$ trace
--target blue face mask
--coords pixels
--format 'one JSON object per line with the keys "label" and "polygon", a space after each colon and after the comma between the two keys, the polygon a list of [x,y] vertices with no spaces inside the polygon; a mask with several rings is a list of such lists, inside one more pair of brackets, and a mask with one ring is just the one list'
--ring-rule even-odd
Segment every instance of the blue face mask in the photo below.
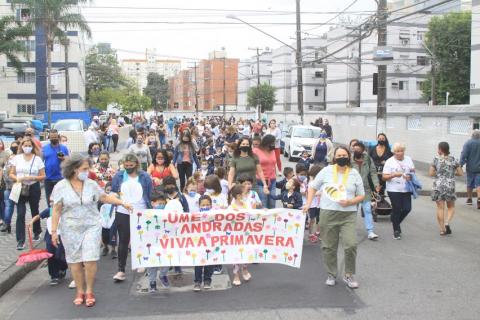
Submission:
{"label": "blue face mask", "polygon": [[209,207],[201,207],[200,210],[200,212],[206,212],[211,210],[211,208]]}
{"label": "blue face mask", "polygon": [[305,181],[307,177],[305,176],[298,176],[298,179],[302,182],[304,182]]}
{"label": "blue face mask", "polygon": [[323,133],[321,133],[320,136],[320,138],[324,139],[327,138],[327,134]]}
{"label": "blue face mask", "polygon": [[164,204],[161,204],[154,206],[153,209],[164,209],[166,205]]}
{"label": "blue face mask", "polygon": [[196,196],[196,192],[195,191],[192,191],[188,192],[188,195],[191,197],[195,197]]}

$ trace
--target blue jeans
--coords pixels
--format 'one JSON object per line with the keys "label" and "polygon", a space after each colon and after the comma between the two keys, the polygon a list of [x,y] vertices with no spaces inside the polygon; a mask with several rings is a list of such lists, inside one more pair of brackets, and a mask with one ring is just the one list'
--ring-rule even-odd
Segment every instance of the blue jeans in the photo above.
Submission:
{"label": "blue jeans", "polygon": [[203,283],[211,283],[212,279],[212,275],[214,270],[214,266],[210,265],[205,265],[207,266],[195,266],[194,269],[195,274],[194,277],[194,283],[196,283],[201,284],[203,280]]}
{"label": "blue jeans", "polygon": [[11,225],[12,215],[13,217],[15,203],[11,200],[9,198],[11,191],[10,189],[4,191],[4,204],[5,206],[3,218],[6,225]]}
{"label": "blue jeans", "polygon": [[149,282],[156,282],[158,269],[159,271],[160,269],[160,277],[166,276],[168,275],[169,267],[152,267],[146,269],[149,280]]}
{"label": "blue jeans", "polygon": [[262,181],[258,180],[257,181],[257,192],[259,196],[262,203],[263,208],[270,209],[276,208],[275,207],[275,201],[276,183],[276,179],[271,179],[270,182],[269,186],[269,190],[270,194],[268,195],[265,194],[263,188],[264,188],[263,183]]}
{"label": "blue jeans", "polygon": [[368,233],[373,232],[374,228],[373,217],[372,212],[371,201],[369,200],[365,200],[361,203],[364,215],[364,221],[365,229],[366,229]]}

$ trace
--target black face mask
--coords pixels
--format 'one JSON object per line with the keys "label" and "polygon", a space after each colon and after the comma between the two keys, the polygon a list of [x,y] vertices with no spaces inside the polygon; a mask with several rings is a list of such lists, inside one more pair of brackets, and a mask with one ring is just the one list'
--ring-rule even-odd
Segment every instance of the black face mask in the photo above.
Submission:
{"label": "black face mask", "polygon": [[17,154],[18,147],[10,147],[10,151],[11,150],[13,154]]}
{"label": "black face mask", "polygon": [[52,145],[56,145],[59,144],[59,139],[51,139],[50,142]]}
{"label": "black face mask", "polygon": [[343,167],[349,165],[350,161],[348,158],[343,158],[344,157],[340,158],[336,158],[335,160],[337,165],[341,167]]}
{"label": "black face mask", "polygon": [[238,149],[243,152],[248,152],[250,149],[250,147],[248,146],[242,146]]}
{"label": "black face mask", "polygon": [[386,144],[386,141],[380,140],[378,141],[378,145],[383,146],[387,145]]}
{"label": "black face mask", "polygon": [[355,151],[354,153],[354,157],[355,159],[359,159],[362,158],[363,153],[358,151]]}
{"label": "black face mask", "polygon": [[169,188],[165,188],[164,190],[167,194],[171,195],[171,194],[175,193],[176,189],[175,187],[167,187]]}
{"label": "black face mask", "polygon": [[131,174],[135,172],[136,168],[125,168],[125,171],[128,173],[126,174]]}
{"label": "black face mask", "polygon": [[[104,168],[108,168],[109,163],[107,162],[100,162],[100,166]],[[128,174],[128,171],[127,172]]]}
{"label": "black face mask", "polygon": [[275,149],[275,146],[269,146],[269,150],[271,151]]}

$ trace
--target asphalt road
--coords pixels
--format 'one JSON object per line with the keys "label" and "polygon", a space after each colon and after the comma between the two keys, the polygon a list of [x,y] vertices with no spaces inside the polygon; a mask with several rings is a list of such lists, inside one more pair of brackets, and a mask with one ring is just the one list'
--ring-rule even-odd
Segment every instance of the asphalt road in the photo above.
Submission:
{"label": "asphalt road", "polygon": [[388,218],[380,218],[375,228],[381,239],[375,242],[366,239],[362,218],[358,217],[357,233],[359,241],[357,275],[361,287],[353,292],[340,283],[331,288],[324,285],[326,275],[321,262],[319,245],[306,244],[300,270],[278,265],[255,265],[250,268],[254,279],[250,283],[223,291],[196,293],[192,292],[174,293],[168,292],[151,295],[137,295],[132,288],[136,275],[130,271],[128,281],[119,285],[112,282],[111,278],[115,269],[115,262],[107,259],[101,261],[96,286],[97,304],[94,308],[74,307],[72,303],[74,292],[67,288],[67,281],[54,288],[48,287],[48,276],[46,268],[35,270],[0,300],[0,319],[203,319],[436,319],[479,319],[480,307],[478,303],[480,282],[476,276],[480,267],[479,247],[480,210],[464,205],[464,198],[458,201],[457,215],[452,224],[453,235],[440,238],[436,223],[434,205],[428,197],[422,197],[414,201],[413,210],[402,227],[403,237],[401,241],[393,240],[391,227]]}

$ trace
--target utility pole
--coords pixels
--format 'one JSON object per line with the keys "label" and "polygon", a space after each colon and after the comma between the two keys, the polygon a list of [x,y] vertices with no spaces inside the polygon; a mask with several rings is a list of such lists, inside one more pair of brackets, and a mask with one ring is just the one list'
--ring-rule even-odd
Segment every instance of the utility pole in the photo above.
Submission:
{"label": "utility pole", "polygon": [[[387,78],[387,64],[382,64],[378,66],[378,83],[377,106],[377,120],[376,129],[377,133],[385,132],[386,128],[386,122],[387,112],[386,108],[387,94],[386,78]],[[378,26],[377,30],[378,34],[378,47],[387,46],[387,0],[379,0],[377,10],[377,20]]]}
{"label": "utility pole", "polygon": [[223,116],[225,120],[226,118],[226,57],[224,54],[223,61]]}
{"label": "utility pole", "polygon": [[362,75],[361,71],[362,63],[361,58],[362,60],[362,25],[360,25],[358,31],[359,32],[358,37],[358,59],[357,63],[358,75],[358,82],[357,93],[358,103],[357,107],[359,107],[360,109],[361,103],[361,79]]}
{"label": "utility pole", "polygon": [[199,110],[198,109],[198,93],[197,76],[197,62],[194,62],[194,72],[195,90],[194,89],[195,97],[195,109],[197,117],[198,117]]}
{"label": "utility pole", "polygon": [[[297,101],[299,113],[301,121],[302,125],[304,122],[303,95],[303,81],[302,58],[302,50],[301,27],[301,19],[300,4],[300,0],[296,0],[296,43],[297,47],[296,52],[297,74]],[[387,0],[382,0],[385,1]]]}
{"label": "utility pole", "polygon": [[258,118],[260,121],[261,117],[261,110],[260,91],[261,80],[260,69],[260,50],[262,50],[258,47],[254,48],[249,48],[249,50],[254,50],[256,51],[257,63],[257,108]]}
{"label": "utility pole", "polygon": [[66,97],[66,109],[67,111],[71,111],[70,87],[69,70],[69,48],[70,40],[67,38],[65,41],[64,47],[65,55],[65,77]]}
{"label": "utility pole", "polygon": [[[432,106],[436,105],[436,60],[432,52],[431,54],[431,100],[431,104]],[[433,37],[432,42],[432,49],[434,53],[435,51],[435,37]]]}

